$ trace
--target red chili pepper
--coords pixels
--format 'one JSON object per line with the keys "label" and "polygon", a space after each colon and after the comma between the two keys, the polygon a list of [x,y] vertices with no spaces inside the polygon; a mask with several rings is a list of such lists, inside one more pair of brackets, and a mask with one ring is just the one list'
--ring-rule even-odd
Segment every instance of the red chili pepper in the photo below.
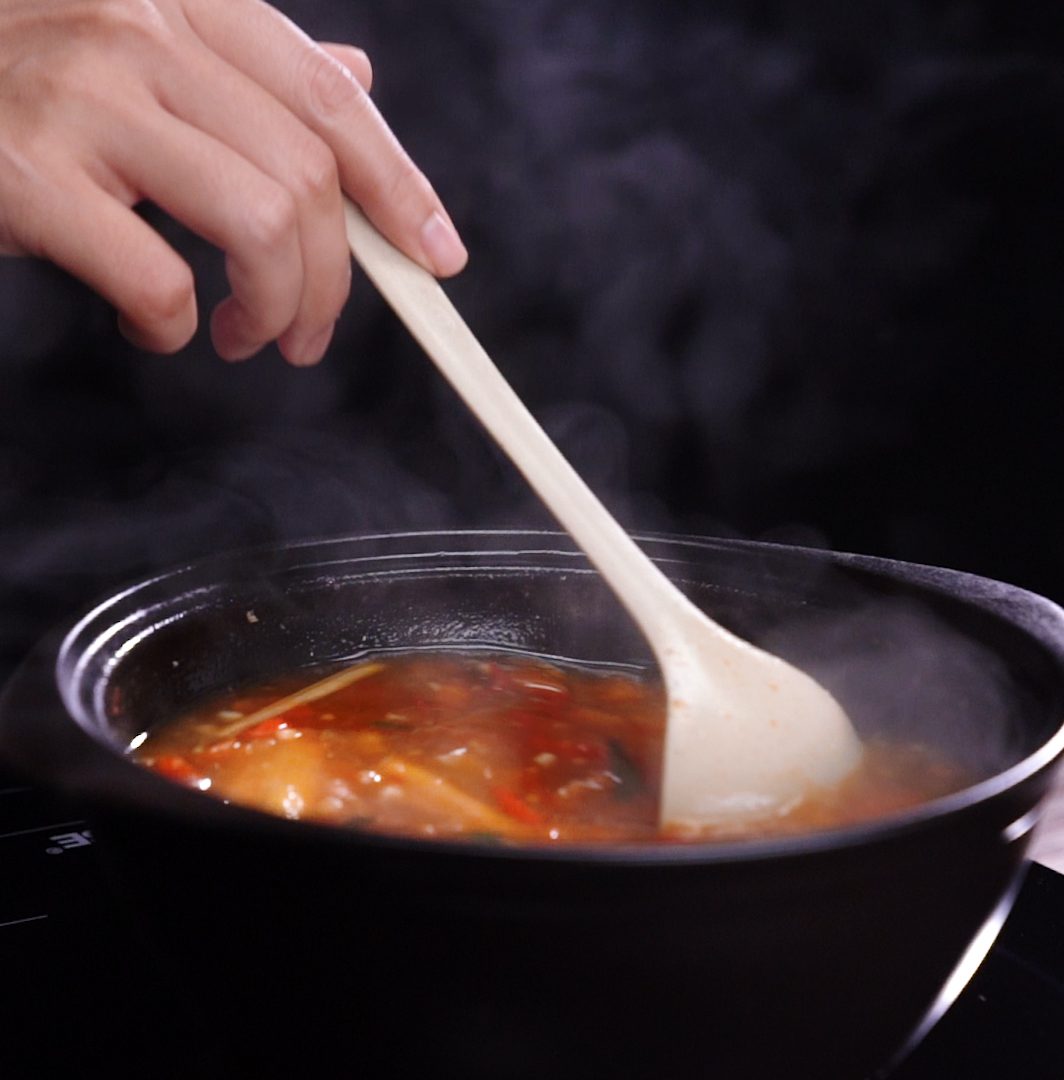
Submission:
{"label": "red chili pepper", "polygon": [[492,794],[503,811],[508,815],[516,820],[525,824],[534,825],[542,824],[543,820],[542,816],[508,788],[501,785],[492,786]]}
{"label": "red chili pepper", "polygon": [[531,733],[530,738],[544,738],[540,732],[547,718],[540,714],[530,710],[517,708],[518,709],[508,709],[503,715],[504,719],[510,724],[528,729]]}
{"label": "red chili pepper", "polygon": [[195,785],[200,778],[200,774],[189,762],[179,755],[168,755],[157,756],[152,766],[154,770],[174,781],[189,785]]}
{"label": "red chili pepper", "polygon": [[272,736],[289,726],[287,714],[277,716],[263,720],[241,733],[241,739],[254,739]]}

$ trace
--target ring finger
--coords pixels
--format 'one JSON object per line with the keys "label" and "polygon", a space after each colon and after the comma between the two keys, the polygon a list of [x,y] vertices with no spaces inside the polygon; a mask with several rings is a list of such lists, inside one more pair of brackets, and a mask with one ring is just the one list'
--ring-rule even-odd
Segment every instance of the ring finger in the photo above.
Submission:
{"label": "ring finger", "polygon": [[133,153],[120,142],[112,149],[110,159],[128,184],[205,239],[225,251],[232,294],[214,313],[211,330],[216,349],[223,358],[233,360],[249,357],[292,325],[304,291],[304,273],[295,202],[287,190],[230,147],[162,110],[152,121],[153,153]]}
{"label": "ring finger", "polygon": [[279,336],[279,345],[286,358],[295,363],[312,363],[320,359],[349,293],[351,276],[350,258],[345,238],[340,186],[335,159],[328,146],[260,86],[202,46],[166,82],[160,96],[161,103],[183,121],[219,140],[283,187],[294,199],[303,269],[302,291],[293,321]]}

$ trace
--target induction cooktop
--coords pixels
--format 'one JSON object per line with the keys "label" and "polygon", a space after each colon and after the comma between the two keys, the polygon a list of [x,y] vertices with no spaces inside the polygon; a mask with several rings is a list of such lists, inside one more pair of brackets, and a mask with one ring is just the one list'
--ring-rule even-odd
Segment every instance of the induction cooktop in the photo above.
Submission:
{"label": "induction cooktop", "polygon": [[[108,883],[90,821],[65,799],[18,782],[0,770],[0,1005],[0,1074],[5,1080],[80,1075],[91,1068],[113,1077],[203,1076],[211,1051],[186,1037],[184,1019],[196,1008],[195,989],[180,984],[135,930],[136,919]],[[891,1080],[1056,1080],[1064,1076],[1064,875],[1031,863],[1014,908],[990,954],[958,1000],[921,1045],[891,1076]],[[263,1027],[284,1024],[273,993],[264,987]],[[862,1078],[824,1077],[828,1080],[858,1080]]]}

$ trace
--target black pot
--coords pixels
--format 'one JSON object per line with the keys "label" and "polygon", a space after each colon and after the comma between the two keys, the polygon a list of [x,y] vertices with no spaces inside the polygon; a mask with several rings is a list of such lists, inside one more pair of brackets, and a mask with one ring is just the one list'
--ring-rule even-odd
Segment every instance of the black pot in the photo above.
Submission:
{"label": "black pot", "polygon": [[[9,685],[0,707],[3,747],[31,776],[86,801],[133,934],[143,934],[185,1016],[187,1065],[208,1076],[277,1075],[338,1059],[344,1075],[493,1077],[804,1077],[837,1080],[887,1074],[951,1002],[992,943],[1020,882],[1030,832],[1064,744],[1064,614],[1044,598],[964,574],[861,557],[716,540],[642,538],[647,551],[717,620],[809,670],[839,696],[861,730],[930,741],[970,769],[974,782],[964,790],[881,822],[791,838],[718,845],[527,848],[394,839],[276,819],[172,785],[124,756],[131,738],[206,693],[290,668],[387,649],[490,646],[591,661],[650,664],[645,646],[609,592],[564,537],[545,533],[449,533],[342,539],[221,556],[141,583],[101,603],[71,630],[42,645]],[[113,1038],[149,1020],[150,1003],[128,1003]]]}

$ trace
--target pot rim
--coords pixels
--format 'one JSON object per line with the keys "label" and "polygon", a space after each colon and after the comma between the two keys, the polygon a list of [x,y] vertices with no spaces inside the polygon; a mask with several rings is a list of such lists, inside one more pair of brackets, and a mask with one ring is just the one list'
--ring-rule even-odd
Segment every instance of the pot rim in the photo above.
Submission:
{"label": "pot rim", "polygon": [[[79,794],[142,807],[147,800],[152,811],[175,819],[209,819],[211,827],[266,830],[311,842],[422,852],[438,857],[470,857],[523,862],[587,863],[604,866],[748,863],[815,855],[895,841],[905,835],[978,810],[987,803],[1064,758],[1064,715],[1053,732],[1039,747],[1007,769],[956,791],[874,821],[783,837],[674,844],[492,844],[456,839],[427,839],[370,833],[307,821],[288,821],[265,812],[222,802],[202,793],[185,790],[139,765],[98,736],[70,692],[81,666],[76,654],[86,651],[82,636],[114,606],[140,593],[236,560],[255,556],[338,551],[345,547],[392,542],[418,544],[416,549],[286,564],[307,570],[332,564],[490,554],[583,556],[565,532],[543,529],[458,529],[404,531],[330,536],[262,544],[212,554],[165,569],[120,588],[96,602],[63,633],[57,651],[52,638],[51,690],[70,725],[114,766],[125,769],[131,782],[118,791],[87,789]],[[1046,598],[1013,585],[961,571],[879,557],[759,541],[655,532],[632,532],[638,542],[698,550],[771,551],[778,556],[867,571],[882,580],[901,580],[931,594],[944,595],[992,613],[1033,638],[1064,667],[1064,610]],[[1037,806],[1004,830],[1020,836],[1037,821]],[[454,548],[454,544],[497,540],[498,546]],[[109,625],[109,636],[130,619]],[[22,669],[10,680],[12,685],[27,673]]]}

